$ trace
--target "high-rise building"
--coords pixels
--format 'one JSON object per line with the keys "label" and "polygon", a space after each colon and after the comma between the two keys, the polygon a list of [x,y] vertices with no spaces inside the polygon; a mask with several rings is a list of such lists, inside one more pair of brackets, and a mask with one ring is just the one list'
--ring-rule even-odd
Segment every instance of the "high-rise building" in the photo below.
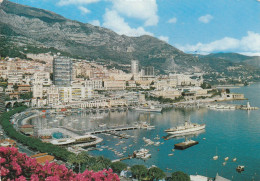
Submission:
{"label": "high-rise building", "polygon": [[5,95],[4,91],[2,87],[0,87],[0,113],[6,112],[5,111]]}
{"label": "high-rise building", "polygon": [[154,77],[155,73],[154,72],[154,67],[150,66],[149,67],[145,67],[144,72],[144,76]]}
{"label": "high-rise building", "polygon": [[131,73],[134,74],[138,74],[139,72],[139,61],[137,60],[132,60],[131,63]]}
{"label": "high-rise building", "polygon": [[58,58],[54,58],[53,65],[53,81],[54,85],[58,86],[59,87],[67,87],[71,85],[72,77],[72,60],[66,57],[56,57]]}

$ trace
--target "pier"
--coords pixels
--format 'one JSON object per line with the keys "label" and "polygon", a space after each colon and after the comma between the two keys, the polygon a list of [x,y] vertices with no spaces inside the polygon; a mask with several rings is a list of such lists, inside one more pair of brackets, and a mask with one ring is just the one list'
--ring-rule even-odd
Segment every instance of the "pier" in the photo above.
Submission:
{"label": "pier", "polygon": [[111,161],[112,163],[121,161],[134,158],[133,155],[131,155],[129,156],[118,159],[116,159]]}
{"label": "pier", "polygon": [[117,131],[121,131],[132,130],[139,129],[142,127],[136,126],[131,126],[129,127],[116,128],[110,129],[100,130],[89,132],[84,133],[87,134],[94,134],[107,133]]}

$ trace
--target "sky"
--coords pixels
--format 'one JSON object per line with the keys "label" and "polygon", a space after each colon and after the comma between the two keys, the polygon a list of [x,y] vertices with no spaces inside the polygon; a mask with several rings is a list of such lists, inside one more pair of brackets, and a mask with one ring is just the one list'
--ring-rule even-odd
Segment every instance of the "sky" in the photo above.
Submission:
{"label": "sky", "polygon": [[70,19],[103,27],[110,29],[121,35],[133,36],[150,35],[165,41],[174,46],[187,53],[191,53],[206,54],[220,52],[234,52],[249,55],[260,55],[260,0],[10,0],[18,3],[52,11],[65,17]]}

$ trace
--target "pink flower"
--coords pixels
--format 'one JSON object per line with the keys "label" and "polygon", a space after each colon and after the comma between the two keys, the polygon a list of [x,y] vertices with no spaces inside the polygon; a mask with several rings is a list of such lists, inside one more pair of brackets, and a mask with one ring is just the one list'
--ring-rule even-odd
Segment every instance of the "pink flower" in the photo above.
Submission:
{"label": "pink flower", "polygon": [[13,177],[17,177],[14,180],[17,181],[24,181],[28,178],[33,181],[40,181],[44,180],[49,181],[90,181],[94,180],[101,181],[119,181],[119,177],[115,174],[114,174],[112,170],[104,170],[97,172],[86,170],[82,173],[77,174],[63,165],[59,165],[53,162],[53,163],[46,162],[45,165],[38,164],[35,159],[30,158],[25,154],[19,153],[16,148],[8,148],[0,147],[0,153],[1,175],[4,180],[13,180],[13,178]]}
{"label": "pink flower", "polygon": [[10,171],[7,169],[3,167],[1,167],[1,176],[6,176]]}
{"label": "pink flower", "polygon": [[39,181],[39,179],[38,175],[34,174],[32,174],[30,178],[31,180],[32,181]]}
{"label": "pink flower", "polygon": [[1,158],[0,160],[0,164],[7,162],[6,161],[6,159],[5,158]]}
{"label": "pink flower", "polygon": [[19,176],[21,177],[17,177],[19,178],[14,180],[16,181],[26,181],[26,178],[24,176]]}

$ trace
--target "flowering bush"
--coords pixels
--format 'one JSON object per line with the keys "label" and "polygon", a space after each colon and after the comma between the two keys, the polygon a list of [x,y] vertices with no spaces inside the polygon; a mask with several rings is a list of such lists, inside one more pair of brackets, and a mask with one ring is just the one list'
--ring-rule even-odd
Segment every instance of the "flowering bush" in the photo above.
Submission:
{"label": "flowering bush", "polygon": [[38,164],[35,159],[30,158],[25,154],[18,152],[17,148],[13,147],[0,147],[0,170],[1,176],[3,180],[24,181],[28,180],[35,181],[43,181],[41,180],[50,181],[120,181],[118,175],[114,174],[111,169],[107,170],[105,169],[101,171],[97,172],[85,170],[83,173],[79,173],[77,174],[63,165],[59,165],[55,163],[50,163],[46,162],[45,165]]}

